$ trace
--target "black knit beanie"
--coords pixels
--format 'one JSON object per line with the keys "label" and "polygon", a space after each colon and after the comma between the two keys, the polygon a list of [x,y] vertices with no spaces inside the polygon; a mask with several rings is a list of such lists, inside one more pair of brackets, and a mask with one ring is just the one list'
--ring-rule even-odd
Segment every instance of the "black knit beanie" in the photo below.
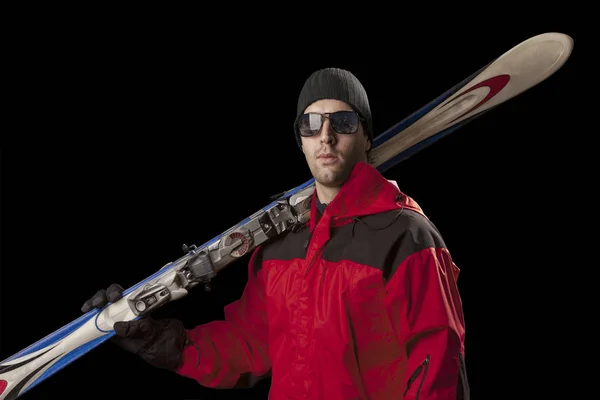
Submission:
{"label": "black knit beanie", "polygon": [[333,99],[342,101],[348,104],[364,119],[363,124],[365,130],[371,143],[373,142],[372,117],[367,94],[361,82],[350,72],[346,70],[338,68],[326,68],[316,71],[311,74],[306,81],[298,98],[296,118],[294,122],[294,132],[299,146],[301,147],[301,140],[297,124],[298,118],[310,104],[322,99]]}

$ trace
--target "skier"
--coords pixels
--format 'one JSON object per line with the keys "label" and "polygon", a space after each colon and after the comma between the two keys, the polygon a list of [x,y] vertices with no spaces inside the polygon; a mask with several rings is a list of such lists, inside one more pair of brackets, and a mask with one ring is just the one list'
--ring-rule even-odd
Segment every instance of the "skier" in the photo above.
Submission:
{"label": "skier", "polygon": [[[395,182],[387,180],[368,161],[373,140],[372,116],[365,88],[351,72],[336,68],[326,68],[314,72],[305,82],[298,99],[294,133],[315,181],[310,221],[256,248],[249,261],[247,283],[241,298],[225,307],[225,320],[214,321],[188,329],[180,321],[173,319],[156,320],[149,316],[133,321],[116,323],[113,341],[156,367],[167,369],[211,388],[249,387],[262,377],[271,376],[270,399],[302,398],[314,400],[361,399],[469,399],[469,388],[464,359],[465,322],[457,282],[459,272],[440,234],[414,199],[403,193]],[[98,293],[83,305],[83,313],[122,296],[122,287],[116,284]]]}

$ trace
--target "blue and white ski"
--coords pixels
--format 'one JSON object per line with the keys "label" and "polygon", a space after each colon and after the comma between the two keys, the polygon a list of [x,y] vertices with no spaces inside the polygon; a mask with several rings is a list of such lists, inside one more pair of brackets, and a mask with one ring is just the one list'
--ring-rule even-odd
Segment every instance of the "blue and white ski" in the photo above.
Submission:
{"label": "blue and white ski", "polygon": [[[125,290],[123,297],[100,310],[92,310],[0,363],[0,400],[15,399],[110,338],[114,333],[112,327],[115,322],[137,319],[169,302],[182,298],[197,285],[208,285],[219,271],[268,240],[289,230],[295,223],[308,221],[310,209],[308,200],[314,189],[314,179],[309,180],[284,193],[266,206],[201,246],[188,248],[184,256],[164,266],[154,274]],[[572,52],[573,39],[565,34],[552,32],[535,36],[517,45],[434,100],[374,139],[372,154],[373,164],[382,173],[482,114],[539,83],[561,68]]]}

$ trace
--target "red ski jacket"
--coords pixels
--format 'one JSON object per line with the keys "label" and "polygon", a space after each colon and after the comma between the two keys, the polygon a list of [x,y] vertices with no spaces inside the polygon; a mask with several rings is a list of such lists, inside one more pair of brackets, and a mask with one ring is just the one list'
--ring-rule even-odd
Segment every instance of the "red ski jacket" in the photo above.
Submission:
{"label": "red ski jacket", "polygon": [[250,259],[247,285],[240,299],[225,307],[225,319],[201,325],[187,331],[190,342],[184,350],[183,363],[176,373],[196,380],[208,388],[236,388],[248,376],[271,376],[270,399],[350,400],[355,399],[396,399],[433,400],[470,398],[464,362],[464,320],[457,282],[459,273],[440,234],[415,201],[404,194],[370,165],[358,163],[336,197],[320,216],[316,206],[316,193],[312,196],[311,219],[305,228],[284,234],[257,248]]}

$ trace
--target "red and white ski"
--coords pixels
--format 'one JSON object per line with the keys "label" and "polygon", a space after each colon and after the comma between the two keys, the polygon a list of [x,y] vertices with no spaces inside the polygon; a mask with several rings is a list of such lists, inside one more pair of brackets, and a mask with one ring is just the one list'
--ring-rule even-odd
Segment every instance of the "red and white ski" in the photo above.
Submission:
{"label": "red and white ski", "polygon": [[[114,335],[112,327],[115,322],[135,319],[187,294],[189,290],[199,284],[207,285],[219,271],[271,238],[288,231],[294,224],[308,220],[310,208],[304,200],[311,196],[314,188],[312,179],[285,193],[255,213],[201,246],[189,248],[184,256],[166,265],[156,272],[125,291],[121,299],[99,310],[92,310],[0,363],[0,400],[14,400]],[[374,139],[372,154],[374,166],[382,172],[392,167],[486,112],[538,84],[556,72],[568,60],[573,48],[573,39],[566,34],[550,32],[533,37],[517,45],[425,106]]]}

